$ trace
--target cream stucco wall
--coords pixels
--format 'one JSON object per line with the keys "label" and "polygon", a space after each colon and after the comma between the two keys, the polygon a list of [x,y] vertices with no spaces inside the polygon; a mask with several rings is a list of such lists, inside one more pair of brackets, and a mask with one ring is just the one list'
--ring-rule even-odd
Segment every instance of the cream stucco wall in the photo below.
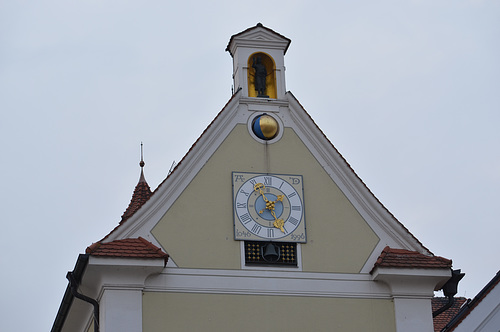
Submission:
{"label": "cream stucco wall", "polygon": [[303,271],[320,272],[358,273],[379,239],[328,175],[293,130],[287,127],[280,141],[266,146],[258,142],[251,137],[245,125],[237,125],[152,231],[154,235],[179,267],[237,269],[241,267],[239,242],[233,239],[233,214],[231,172],[253,172],[302,175],[304,184],[305,215],[308,242],[302,245]]}
{"label": "cream stucco wall", "polygon": [[146,292],[143,297],[143,331],[153,332],[158,331],[253,331],[330,331],[357,332],[361,331],[382,332],[388,332],[395,331],[393,305],[391,300],[327,298],[321,297],[309,297],[241,295],[217,294],[173,293],[160,293]]}

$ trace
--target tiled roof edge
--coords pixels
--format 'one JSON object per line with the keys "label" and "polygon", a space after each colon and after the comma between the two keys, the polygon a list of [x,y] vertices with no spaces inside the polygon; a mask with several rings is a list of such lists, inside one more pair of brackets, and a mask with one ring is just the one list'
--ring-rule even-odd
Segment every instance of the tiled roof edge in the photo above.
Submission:
{"label": "tiled roof edge", "polygon": [[449,332],[454,331],[456,327],[460,325],[460,324],[477,306],[491,291],[495,287],[499,284],[500,280],[500,269],[496,274],[476,296],[471,300],[470,299],[463,305],[461,309],[453,319],[440,331],[445,332]]}
{"label": "tiled roof edge", "polygon": [[[127,242],[130,242],[130,240],[137,240],[141,242],[147,249],[153,252],[159,256],[153,258],[163,258],[168,259],[169,255],[160,248],[156,246],[151,242],[147,240],[142,237],[137,238],[129,238],[112,241],[104,243],[100,241],[93,244],[86,248],[86,254],[93,256],[97,256],[122,257],[131,257],[127,255],[120,256],[119,255],[108,255],[100,253],[97,253],[100,248],[104,245],[111,245],[114,243],[119,243],[125,247],[126,247]],[[145,258],[147,257],[142,257]]]}
{"label": "tiled roof edge", "polygon": [[[377,267],[396,268],[424,269],[443,268],[451,268],[452,264],[452,260],[444,258],[440,256],[430,255],[425,255],[416,251],[412,251],[404,249],[396,249],[386,246],[382,251],[370,272],[372,274]],[[393,261],[401,260],[404,263],[386,262],[385,259],[392,255],[397,256],[392,258]],[[408,256],[408,260],[399,259],[398,255],[399,256]],[[422,257],[428,261],[427,265],[421,262]],[[414,259],[410,259],[411,256]],[[384,266],[386,264],[389,266]]]}
{"label": "tiled roof edge", "polygon": [[148,246],[156,252],[161,255],[165,257],[168,257],[169,255],[167,253],[163,252],[163,250],[155,245],[151,242],[147,240],[142,237],[138,237],[138,239],[146,245]]}
{"label": "tiled roof edge", "polygon": [[134,191],[130,203],[125,211],[122,215],[121,219],[120,224],[124,222],[131,217],[149,200],[152,195],[152,193],[148,184],[145,180],[141,169],[141,178],[134,189]]}
{"label": "tiled roof edge", "polygon": [[[451,307],[446,310],[433,318],[434,331],[437,332],[441,331],[456,315],[459,311],[462,306],[468,299],[464,297],[454,297],[454,301]],[[449,297],[433,297],[431,300],[432,308],[433,313],[449,303]]]}
{"label": "tiled roof edge", "polygon": [[97,250],[101,245],[101,241],[100,241],[93,243],[89,246],[86,248],[85,253],[87,254],[91,254]]}

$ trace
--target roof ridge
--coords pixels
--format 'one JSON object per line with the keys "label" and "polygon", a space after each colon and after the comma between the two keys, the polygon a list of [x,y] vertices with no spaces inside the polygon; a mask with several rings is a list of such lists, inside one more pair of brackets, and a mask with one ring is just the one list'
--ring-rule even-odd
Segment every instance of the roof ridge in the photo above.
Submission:
{"label": "roof ridge", "polygon": [[382,251],[374,265],[375,267],[377,264],[381,264],[383,260],[388,253],[391,248],[388,246],[386,246]]}
{"label": "roof ridge", "polygon": [[157,252],[162,252],[162,249],[158,247],[151,242],[147,240],[140,236],[137,238],[143,242],[143,243],[147,245],[153,250]]}

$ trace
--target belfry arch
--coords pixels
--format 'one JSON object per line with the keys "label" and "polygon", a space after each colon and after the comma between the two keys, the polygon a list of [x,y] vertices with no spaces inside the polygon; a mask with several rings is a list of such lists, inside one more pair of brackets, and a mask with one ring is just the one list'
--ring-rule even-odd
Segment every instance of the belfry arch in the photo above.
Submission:
{"label": "belfry arch", "polygon": [[[277,97],[276,74],[276,67],[274,59],[269,55],[265,53],[261,52],[256,52],[251,54],[247,62],[248,69],[247,73],[248,91],[248,97],[264,97],[276,99]],[[256,66],[258,66],[261,65],[265,68],[265,92],[259,96],[257,89],[259,85],[258,78],[256,78]]]}

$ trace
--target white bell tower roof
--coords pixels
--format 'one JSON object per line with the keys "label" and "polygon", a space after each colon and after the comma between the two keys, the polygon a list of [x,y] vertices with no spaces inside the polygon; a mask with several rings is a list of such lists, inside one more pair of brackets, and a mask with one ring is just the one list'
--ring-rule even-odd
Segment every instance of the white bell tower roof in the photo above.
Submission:
{"label": "white bell tower roof", "polygon": [[267,86],[269,98],[274,99],[283,99],[286,91],[285,84],[285,75],[284,56],[291,42],[291,40],[259,23],[254,27],[252,27],[232,36],[226,48],[233,58],[233,77],[235,90],[241,88],[244,97],[254,97],[252,60],[255,55],[262,56],[267,60]]}

